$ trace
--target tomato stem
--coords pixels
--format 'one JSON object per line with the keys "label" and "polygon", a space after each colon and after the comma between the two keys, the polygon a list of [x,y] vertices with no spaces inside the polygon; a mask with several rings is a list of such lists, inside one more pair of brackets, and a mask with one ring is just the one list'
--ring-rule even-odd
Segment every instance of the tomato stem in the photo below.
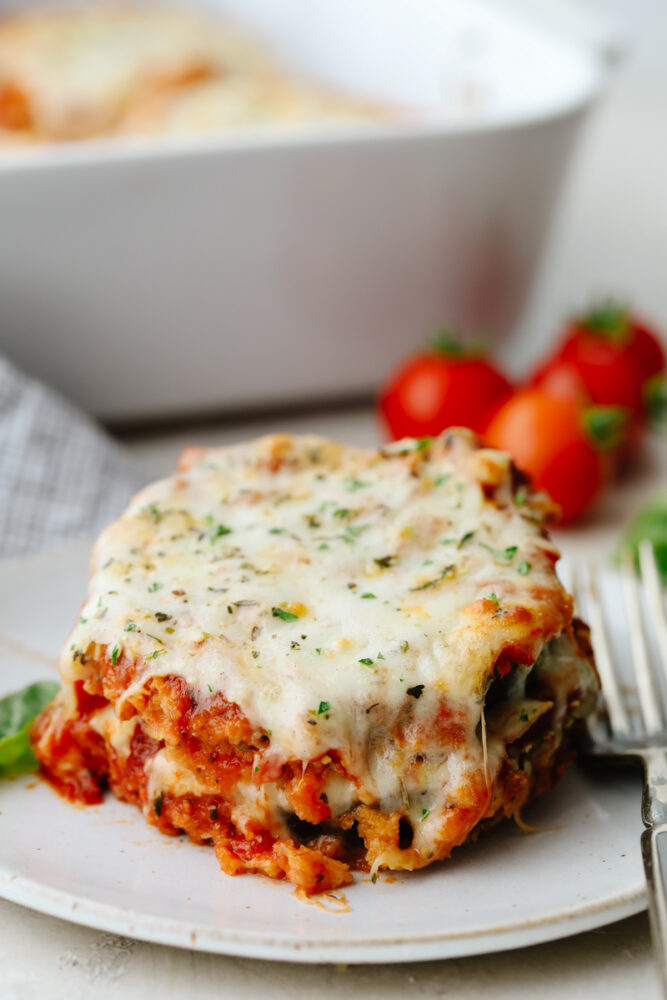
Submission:
{"label": "tomato stem", "polygon": [[429,339],[430,346],[434,353],[445,357],[466,359],[480,356],[483,352],[479,345],[472,343],[464,343],[450,327],[440,327],[433,332]]}
{"label": "tomato stem", "polygon": [[588,332],[617,344],[624,343],[628,336],[630,327],[629,312],[627,308],[611,299],[599,303],[578,319],[578,323]]}
{"label": "tomato stem", "polygon": [[664,371],[649,379],[645,385],[643,391],[646,411],[649,421],[663,431],[667,431],[667,375]]}
{"label": "tomato stem", "polygon": [[599,451],[608,451],[616,449],[622,442],[630,411],[623,407],[609,406],[596,406],[587,408],[583,413],[583,421],[584,429],[589,439]]}

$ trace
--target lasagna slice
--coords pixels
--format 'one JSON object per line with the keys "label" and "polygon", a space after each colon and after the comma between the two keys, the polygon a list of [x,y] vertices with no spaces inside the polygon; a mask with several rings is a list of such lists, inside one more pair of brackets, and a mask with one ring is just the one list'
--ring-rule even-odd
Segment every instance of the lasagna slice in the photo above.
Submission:
{"label": "lasagna slice", "polygon": [[289,880],[309,894],[349,883],[351,870],[418,869],[446,856],[492,820],[517,815],[527,802],[553,785],[573,758],[576,734],[595,701],[597,681],[587,636],[553,570],[557,555],[543,527],[553,508],[545,495],[534,493],[505,454],[484,448],[472,434],[455,429],[434,440],[403,440],[375,453],[313,437],[272,436],[233,447],[187,452],[178,473],[141,491],[124,515],[104,531],[94,548],[88,596],[59,660],[64,687],[33,728],[33,742],[45,775],[67,798],[97,803],[105,788],[141,809],[147,821],[167,834],[187,833],[195,842],[213,844],[220,866],[228,875],[249,871]]}
{"label": "lasagna slice", "polygon": [[262,41],[209,12],[148,5],[120,3],[68,4],[51,9],[42,6],[0,18],[0,140],[56,142],[123,134],[197,132],[270,122],[301,121],[343,117],[366,118],[383,116],[387,113],[371,103],[332,93],[315,82],[301,82],[278,66]]}

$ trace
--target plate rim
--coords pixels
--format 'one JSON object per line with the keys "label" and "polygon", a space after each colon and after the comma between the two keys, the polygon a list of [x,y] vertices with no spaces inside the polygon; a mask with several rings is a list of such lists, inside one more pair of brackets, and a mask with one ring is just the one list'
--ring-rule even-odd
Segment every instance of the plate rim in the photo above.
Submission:
{"label": "plate rim", "polygon": [[231,930],[142,913],[138,911],[100,902],[40,884],[35,880],[0,869],[0,896],[18,905],[80,925],[152,943],[230,956],[305,964],[340,963],[360,965],[458,958],[509,950],[568,937],[642,912],[647,906],[647,891],[641,887],[614,898],[582,904],[566,914],[560,913],[534,920],[521,919],[500,928],[496,926],[464,931],[378,938],[359,941],[330,938],[290,940],[288,935],[244,931],[237,935]]}

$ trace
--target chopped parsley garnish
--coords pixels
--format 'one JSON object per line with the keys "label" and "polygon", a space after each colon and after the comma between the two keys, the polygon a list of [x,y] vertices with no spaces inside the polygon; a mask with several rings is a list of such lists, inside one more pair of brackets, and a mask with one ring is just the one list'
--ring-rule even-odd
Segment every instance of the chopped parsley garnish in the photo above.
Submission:
{"label": "chopped parsley garnish", "polygon": [[377,657],[375,658],[379,659],[384,660],[385,658],[382,653],[383,652],[378,652]]}
{"label": "chopped parsley garnish", "polygon": [[431,810],[424,808],[422,810],[420,821],[423,822],[427,819],[430,814]]}
{"label": "chopped parsley garnish", "polygon": [[451,478],[451,473],[445,473],[445,474],[438,475],[434,481],[434,485],[441,485]]}
{"label": "chopped parsley garnish", "polygon": [[348,525],[345,530],[347,535],[353,538],[357,537],[364,531],[368,529],[368,525]]}
{"label": "chopped parsley garnish", "polygon": [[163,622],[171,620],[172,616],[167,614],[163,612],[156,612],[155,617],[158,622]]}
{"label": "chopped parsley garnish", "polygon": [[374,593],[368,592],[361,595],[362,599],[376,599],[376,595]]}
{"label": "chopped parsley garnish", "polygon": [[298,620],[299,616],[293,613],[278,607],[272,607],[272,616],[280,619],[287,622],[292,621]]}
{"label": "chopped parsley garnish", "polygon": [[124,629],[125,632],[132,632],[137,631],[137,625],[133,622],[129,621],[126,625]]}
{"label": "chopped parsley garnish", "polygon": [[150,584],[147,589],[149,593],[154,593],[162,589],[164,585],[157,581]]}
{"label": "chopped parsley garnish", "polygon": [[374,660],[368,657],[365,657],[358,660],[359,663],[366,666],[373,666],[374,664]]}
{"label": "chopped parsley garnish", "polygon": [[207,684],[208,689],[212,694],[213,690],[213,689],[211,685],[209,684]]}
{"label": "chopped parsley garnish", "polygon": [[216,523],[212,515],[207,515],[204,520],[208,527],[208,536],[211,543],[212,544],[219,538],[231,533],[232,529],[225,525],[220,523]]}
{"label": "chopped parsley garnish", "polygon": [[348,492],[355,492],[359,490],[367,487],[371,485],[369,482],[365,482],[358,479],[352,479],[347,481],[346,488]]}
{"label": "chopped parsley garnish", "polygon": [[407,694],[411,696],[416,699],[420,698],[423,692],[425,685],[423,684],[419,684],[414,686],[407,689]]}
{"label": "chopped parsley garnish", "polygon": [[433,445],[433,438],[428,436],[420,438],[417,442],[415,451],[420,452],[426,450]]}
{"label": "chopped parsley garnish", "polygon": [[321,543],[318,547],[319,550],[327,550],[329,549],[329,545],[326,543]]}
{"label": "chopped parsley garnish", "polygon": [[517,568],[518,573],[523,576],[527,575],[531,569],[531,564],[526,561],[522,561]]}
{"label": "chopped parsley garnish", "polygon": [[463,535],[457,544],[457,549],[461,549],[464,545],[474,537],[476,531],[469,531]]}
{"label": "chopped parsley garnish", "polygon": [[79,623],[83,624],[87,623],[88,619],[85,617],[80,617],[79,619]]}
{"label": "chopped parsley garnish", "polygon": [[374,559],[375,564],[380,568],[390,568],[396,561],[398,557],[395,555],[389,555]]}
{"label": "chopped parsley garnish", "polygon": [[269,528],[269,533],[276,535],[280,534],[285,533],[286,529],[284,528],[279,527],[275,527],[270,529]]}
{"label": "chopped parsley garnish", "polygon": [[350,510],[346,508],[340,508],[333,512],[333,516],[342,519],[344,519],[350,516]]}
{"label": "chopped parsley garnish", "polygon": [[518,550],[518,545],[510,546],[504,549],[505,550],[495,548],[485,543],[479,542],[480,546],[484,548],[498,558],[507,562],[511,562]]}
{"label": "chopped parsley garnish", "polygon": [[322,648],[317,647],[316,650],[315,650],[318,655],[321,655],[322,651]]}
{"label": "chopped parsley garnish", "polygon": [[166,649],[155,649],[149,658],[152,659],[156,659],[157,657],[166,653]]}
{"label": "chopped parsley garnish", "polygon": [[120,648],[116,644],[112,651],[112,663],[115,667],[117,664],[120,653]]}
{"label": "chopped parsley garnish", "polygon": [[517,506],[523,506],[527,498],[527,492],[525,488],[521,487],[515,494],[514,501]]}
{"label": "chopped parsley garnish", "polygon": [[499,603],[497,595],[493,592],[492,592],[485,595],[485,599],[492,601],[495,605],[498,605]]}
{"label": "chopped parsley garnish", "polygon": [[527,722],[529,721],[529,717],[526,711],[522,710],[520,714],[519,718],[521,722]]}
{"label": "chopped parsley garnish", "polygon": [[329,712],[331,707],[329,702],[325,701],[321,701],[318,707],[317,711],[317,715],[321,715]]}
{"label": "chopped parsley garnish", "polygon": [[434,587],[440,583],[444,579],[452,579],[456,574],[456,567],[453,565],[448,565],[441,570],[439,576],[431,579],[417,586],[410,588],[411,592],[420,591]]}

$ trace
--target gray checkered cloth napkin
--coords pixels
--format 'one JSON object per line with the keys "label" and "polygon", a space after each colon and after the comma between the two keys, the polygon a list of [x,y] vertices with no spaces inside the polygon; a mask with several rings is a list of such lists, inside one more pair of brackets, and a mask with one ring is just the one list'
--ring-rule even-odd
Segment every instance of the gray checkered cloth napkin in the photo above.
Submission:
{"label": "gray checkered cloth napkin", "polygon": [[128,454],[88,417],[44,385],[25,377],[0,356],[0,557],[15,556],[47,547],[69,539],[92,537],[99,529],[119,514],[144,479]]}

